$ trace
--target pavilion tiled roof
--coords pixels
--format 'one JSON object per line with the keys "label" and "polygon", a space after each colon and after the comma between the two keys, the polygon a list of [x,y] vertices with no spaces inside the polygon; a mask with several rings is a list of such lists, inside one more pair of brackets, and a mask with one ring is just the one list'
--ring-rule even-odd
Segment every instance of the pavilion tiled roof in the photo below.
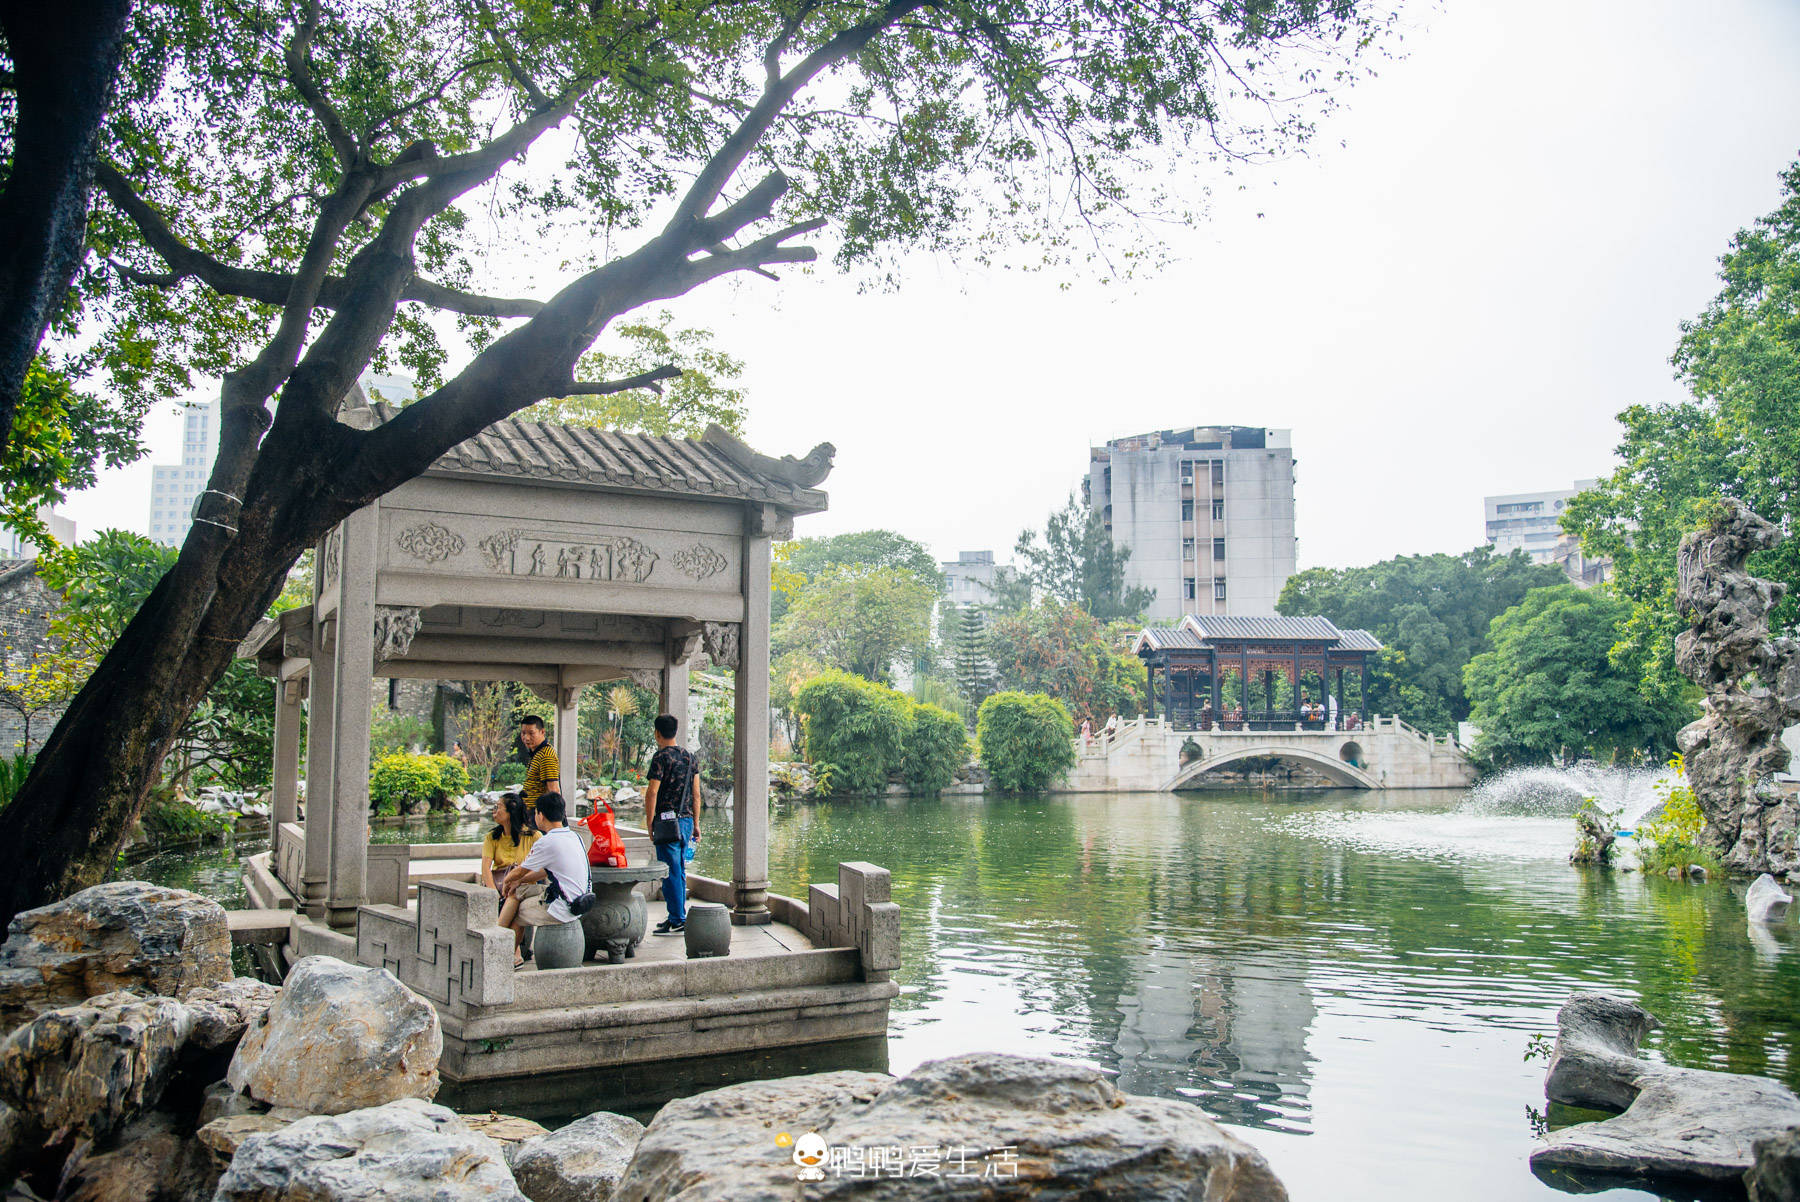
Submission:
{"label": "pavilion tiled roof", "polygon": [[1214,640],[1255,640],[1317,642],[1330,644],[1331,651],[1380,651],[1383,645],[1368,630],[1343,630],[1324,617],[1301,617],[1221,615],[1188,615],[1177,626],[1152,626],[1142,630],[1136,645],[1136,650],[1203,650]]}
{"label": "pavilion tiled roof", "polygon": [[[797,513],[821,512],[827,506],[827,494],[739,466],[712,446],[691,438],[634,434],[617,431],[508,418],[496,422],[435,460],[426,475],[494,478],[565,483],[645,493],[767,502]],[[370,405],[380,423],[389,420],[399,411],[384,401]]]}

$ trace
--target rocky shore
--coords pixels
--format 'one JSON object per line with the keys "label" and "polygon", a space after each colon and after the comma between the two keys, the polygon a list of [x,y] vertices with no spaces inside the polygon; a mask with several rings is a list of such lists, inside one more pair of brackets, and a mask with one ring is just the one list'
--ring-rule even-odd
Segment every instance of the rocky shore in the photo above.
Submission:
{"label": "rocky shore", "polygon": [[1095,1070],[1050,1060],[994,1055],[963,1056],[927,1063],[904,1077],[845,1071],[743,1084],[679,1099],[662,1108],[648,1128],[626,1116],[596,1112],[554,1131],[509,1115],[460,1115],[435,1103],[441,1035],[435,1010],[386,971],[314,956],[295,963],[281,987],[231,975],[229,929],[218,904],[179,890],[124,881],[97,887],[15,919],[0,955],[0,1175],[10,1198],[105,1202],[275,1202],[366,1202],[733,1200],[855,1197],[958,1199],[1205,1198],[1212,1202],[1281,1202],[1287,1194],[1261,1155],[1182,1102],[1124,1095]]}

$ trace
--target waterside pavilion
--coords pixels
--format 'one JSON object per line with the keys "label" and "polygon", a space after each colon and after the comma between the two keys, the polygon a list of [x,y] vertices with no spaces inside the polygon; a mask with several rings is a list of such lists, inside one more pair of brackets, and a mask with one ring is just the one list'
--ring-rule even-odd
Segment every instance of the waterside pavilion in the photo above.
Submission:
{"label": "waterside pavilion", "polygon": [[[771,543],[791,536],[794,517],[825,510],[829,443],[802,459],[764,457],[715,427],[700,441],[506,420],[450,451],[422,475],[351,515],[317,544],[314,603],[261,623],[242,647],[277,684],[272,852],[252,859],[245,877],[257,915],[234,916],[245,941],[265,942],[284,961],[316,953],[388,968],[438,1007],[446,1041],[441,1069],[449,1080],[481,1080],[884,1034],[898,956],[898,919],[885,870],[866,863],[840,865],[838,881],[811,887],[805,901],[769,892],[767,760]],[[686,724],[689,663],[699,654],[736,670],[732,880],[689,877],[693,897],[729,906],[735,930],[730,957],[691,961],[662,953],[625,964],[513,973],[510,932],[498,926],[494,891],[473,883],[475,845],[370,845],[368,780],[373,679],[380,677],[519,681],[539,694],[553,713],[564,795],[574,798],[576,707],[583,686],[624,678],[660,692],[663,708]],[[341,420],[366,426],[390,420],[394,411],[353,396]],[[306,821],[298,821],[299,740],[303,701],[308,716]],[[648,859],[648,841],[627,837],[633,864]]]}
{"label": "waterside pavilion", "polygon": [[[1328,720],[1303,718],[1299,700],[1325,705],[1331,696],[1340,724],[1353,711],[1367,718],[1366,681],[1369,662],[1383,647],[1368,631],[1341,629],[1323,617],[1187,616],[1177,625],[1144,629],[1133,648],[1146,665],[1152,713],[1175,729],[1265,730],[1326,727]],[[1286,682],[1285,699],[1277,692],[1277,679]],[[1346,694],[1346,674],[1355,686]],[[1235,708],[1242,717],[1227,717]]]}

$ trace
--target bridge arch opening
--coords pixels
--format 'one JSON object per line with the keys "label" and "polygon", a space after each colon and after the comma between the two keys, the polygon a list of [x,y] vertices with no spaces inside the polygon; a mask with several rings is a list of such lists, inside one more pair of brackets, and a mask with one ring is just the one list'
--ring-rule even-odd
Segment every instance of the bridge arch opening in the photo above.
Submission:
{"label": "bridge arch opening", "polygon": [[1277,744],[1266,744],[1220,750],[1182,765],[1165,789],[1177,790],[1246,786],[1285,788],[1379,788],[1379,784],[1363,763],[1342,758],[1327,747],[1314,749]]}
{"label": "bridge arch opening", "polygon": [[1347,741],[1339,748],[1339,758],[1344,762],[1358,768],[1365,767],[1366,759],[1364,751],[1360,744],[1354,741]]}

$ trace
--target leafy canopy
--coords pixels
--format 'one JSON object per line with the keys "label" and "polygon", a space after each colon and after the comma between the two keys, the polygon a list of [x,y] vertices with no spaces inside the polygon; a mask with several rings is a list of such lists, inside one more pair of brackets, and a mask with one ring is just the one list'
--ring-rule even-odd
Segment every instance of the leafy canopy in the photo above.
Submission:
{"label": "leafy canopy", "polygon": [[1137,618],[1155,600],[1155,589],[1126,586],[1125,569],[1132,548],[1115,545],[1099,514],[1072,494],[1065,506],[1048,517],[1042,537],[1032,530],[1022,532],[1014,549],[1020,563],[1017,583],[1001,589],[1003,608],[1017,608],[1029,602],[1033,594],[1080,607],[1101,622]]}
{"label": "leafy canopy", "polygon": [[63,502],[69,494],[94,485],[100,467],[118,467],[141,456],[137,416],[113,410],[97,398],[78,390],[64,372],[51,368],[41,355],[27,370],[11,433],[0,453],[0,524],[47,550],[54,544],[37,510]]}
{"label": "leafy canopy", "polygon": [[1044,695],[1009,691],[993,694],[982,703],[977,715],[977,751],[994,784],[1004,792],[1027,792],[1045,789],[1075,765],[1074,723],[1062,703]]}
{"label": "leafy canopy", "polygon": [[[1616,451],[1623,463],[1612,475],[1571,501],[1562,526],[1580,537],[1586,553],[1612,557],[1614,589],[1633,604],[1613,659],[1622,667],[1636,666],[1645,696],[1655,704],[1671,704],[1687,687],[1674,665],[1674,638],[1685,626],[1675,611],[1676,553],[1683,535],[1702,526],[1710,503],[1721,495],[1738,498],[1764,517],[1791,530],[1800,514],[1800,166],[1798,161],[1783,172],[1784,199],[1778,209],[1737,234],[1720,262],[1722,288],[1702,314],[1684,325],[1672,362],[1694,399],[1665,405],[1631,407],[1618,416],[1625,433]],[[1772,628],[1785,633],[1800,629],[1800,540],[1792,539],[1752,557],[1751,570],[1788,585],[1788,594],[1772,615]]]}
{"label": "leafy canopy", "polygon": [[619,352],[591,351],[581,359],[576,374],[581,379],[611,379],[635,377],[669,366],[680,371],[671,381],[648,389],[547,399],[527,408],[518,416],[529,420],[605,428],[652,435],[699,438],[712,423],[740,436],[748,411],[744,391],[730,384],[741,376],[744,363],[711,345],[712,331],[701,329],[671,329],[673,315],[663,310],[654,320],[620,324],[612,332],[631,346]]}
{"label": "leafy canopy", "polygon": [[1497,555],[1485,545],[1460,555],[1403,556],[1365,567],[1345,569],[1311,568],[1290,576],[1278,600],[1277,611],[1286,616],[1324,616],[1342,628],[1370,630],[1387,648],[1369,673],[1366,699],[1369,712],[1398,714],[1412,724],[1435,733],[1447,733],[1470,714],[1463,679],[1464,664],[1489,647],[1489,624],[1534,588],[1552,586],[1566,580],[1559,567],[1531,563],[1523,554]]}
{"label": "leafy canopy", "polygon": [[1687,706],[1656,706],[1639,695],[1635,675],[1615,667],[1608,656],[1631,606],[1601,590],[1583,590],[1568,584],[1530,590],[1521,602],[1494,619],[1490,633],[1492,649],[1474,657],[1464,670],[1472,722],[1481,729],[1475,749],[1477,756],[1499,767],[1586,755],[1604,759],[1633,759],[1645,753],[1660,755],[1672,748],[1675,731],[1692,715]]}
{"label": "leafy canopy", "polygon": [[929,652],[931,614],[937,597],[934,590],[911,571],[898,568],[861,568],[844,565],[829,567],[801,587],[772,633],[771,648],[778,658],[797,651],[820,664],[839,668],[870,680],[887,682],[894,664],[915,661]]}

